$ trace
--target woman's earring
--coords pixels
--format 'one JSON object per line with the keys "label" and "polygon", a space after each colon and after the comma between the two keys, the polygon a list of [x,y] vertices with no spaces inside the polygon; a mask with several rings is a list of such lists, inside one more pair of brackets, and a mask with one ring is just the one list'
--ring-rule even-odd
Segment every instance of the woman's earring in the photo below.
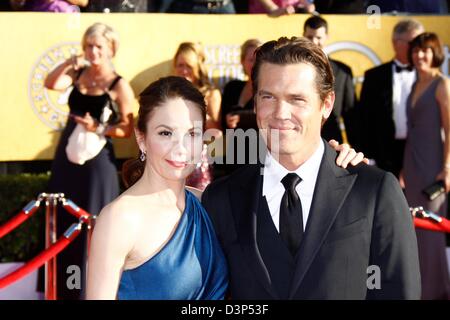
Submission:
{"label": "woman's earring", "polygon": [[139,157],[139,158],[141,162],[145,162],[146,158],[146,153],[145,151],[141,151],[141,153]]}

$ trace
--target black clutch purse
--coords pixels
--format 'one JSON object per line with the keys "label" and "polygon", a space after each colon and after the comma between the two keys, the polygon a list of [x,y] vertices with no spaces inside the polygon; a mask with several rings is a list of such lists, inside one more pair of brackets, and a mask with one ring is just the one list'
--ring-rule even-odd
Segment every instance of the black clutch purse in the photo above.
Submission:
{"label": "black clutch purse", "polygon": [[444,181],[440,180],[438,181],[437,181],[427,187],[422,191],[427,197],[430,201],[434,200],[435,199],[443,193],[445,192],[445,186]]}

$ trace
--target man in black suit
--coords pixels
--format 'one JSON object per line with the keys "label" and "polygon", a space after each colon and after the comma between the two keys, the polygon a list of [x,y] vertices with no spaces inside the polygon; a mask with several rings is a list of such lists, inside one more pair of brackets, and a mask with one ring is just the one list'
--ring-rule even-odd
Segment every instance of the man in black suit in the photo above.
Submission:
{"label": "man in black suit", "polygon": [[415,20],[407,19],[397,23],[393,29],[392,41],[395,53],[393,60],[366,71],[360,97],[360,106],[363,117],[364,128],[362,149],[368,157],[374,159],[378,167],[391,172],[398,177],[402,167],[404,150],[407,134],[406,101],[417,76],[408,63],[408,43],[416,36],[424,31],[423,26]]}
{"label": "man in black suit", "polygon": [[[334,139],[342,143],[344,141],[359,147],[357,142],[358,134],[356,126],[357,126],[357,120],[354,107],[356,101],[352,71],[349,66],[341,62],[329,58],[335,79],[335,99],[333,111],[329,118],[322,128],[322,137],[327,140]],[[328,25],[326,20],[319,16],[312,16],[305,21],[303,28],[303,36],[307,38],[323,49],[328,39]],[[343,134],[347,134],[348,141],[343,140]]]}
{"label": "man in black suit", "polygon": [[420,299],[420,277],[416,238],[409,209],[398,183],[393,175],[371,166],[360,165],[345,169],[335,165],[336,153],[320,136],[321,125],[332,112],[334,99],[332,70],[327,58],[321,49],[305,38],[281,39],[265,43],[258,49],[252,73],[253,89],[258,126],[268,152],[262,158],[262,164],[244,166],[233,173],[210,184],[203,194],[202,202],[209,213],[228,261],[231,299]]}

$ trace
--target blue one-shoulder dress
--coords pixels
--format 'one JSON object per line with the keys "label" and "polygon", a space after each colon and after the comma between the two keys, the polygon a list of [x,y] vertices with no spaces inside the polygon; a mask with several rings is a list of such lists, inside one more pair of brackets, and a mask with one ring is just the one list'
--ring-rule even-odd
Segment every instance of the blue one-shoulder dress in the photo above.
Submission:
{"label": "blue one-shoulder dress", "polygon": [[228,272],[225,258],[214,231],[213,226],[204,208],[195,196],[190,192],[186,190],[186,205],[177,227],[172,237],[158,253],[137,268],[126,270],[122,273],[117,296],[120,300],[130,299],[135,300],[214,300],[223,299],[228,286]]}

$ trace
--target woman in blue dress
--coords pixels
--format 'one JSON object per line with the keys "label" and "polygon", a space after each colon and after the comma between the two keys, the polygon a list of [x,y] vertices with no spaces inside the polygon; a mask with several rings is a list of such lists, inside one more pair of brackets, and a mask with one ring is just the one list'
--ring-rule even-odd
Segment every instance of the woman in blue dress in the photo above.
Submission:
{"label": "woman in blue dress", "polygon": [[103,209],[97,221],[93,235],[89,258],[87,299],[156,299],[160,300],[223,299],[227,290],[228,280],[226,261],[206,212],[199,202],[200,193],[196,189],[187,190],[185,186],[186,177],[192,172],[201,155],[206,111],[203,95],[187,79],[172,76],[160,79],[146,88],[139,97],[140,106],[136,132],[137,142],[141,153],[139,158],[142,176],[132,169],[130,178],[137,181],[119,197]]}
{"label": "woman in blue dress", "polygon": [[[225,258],[208,215],[198,199],[201,195],[199,191],[185,186],[187,178],[201,158],[206,112],[206,105],[202,95],[189,80],[182,77],[170,76],[152,83],[140,94],[139,101],[140,105],[136,133],[137,142],[141,153],[139,159],[128,163],[123,170],[126,184],[131,187],[101,211],[94,230],[90,249],[87,286],[87,299],[108,299],[207,300],[224,299],[228,285],[228,270]],[[349,162],[353,164],[360,162],[364,156],[345,145],[338,145],[334,142],[335,149],[341,152],[337,160],[338,164],[345,167]]]}

